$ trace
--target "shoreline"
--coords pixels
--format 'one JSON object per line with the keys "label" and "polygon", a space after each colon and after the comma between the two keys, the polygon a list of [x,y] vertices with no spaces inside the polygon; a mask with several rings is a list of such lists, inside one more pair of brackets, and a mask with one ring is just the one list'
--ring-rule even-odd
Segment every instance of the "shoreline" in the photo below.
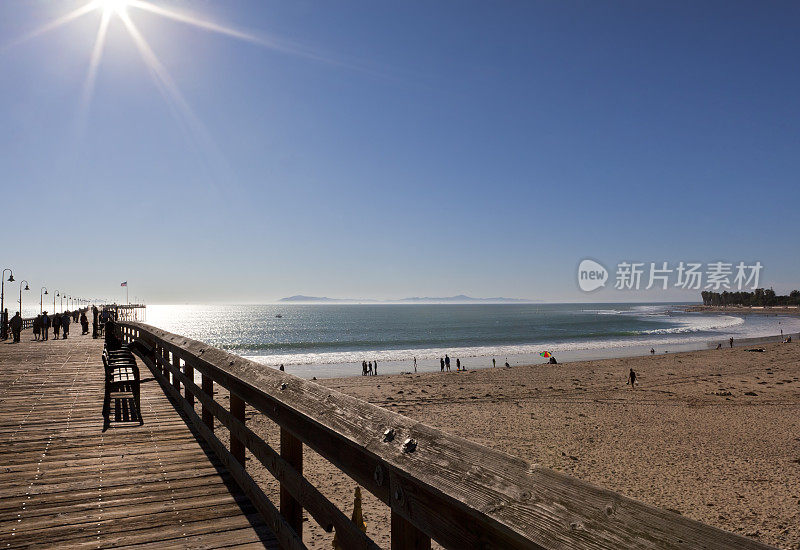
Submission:
{"label": "shoreline", "polygon": [[[553,352],[559,364],[575,364],[575,363],[651,356],[650,349],[656,349],[656,356],[708,350],[714,350],[718,344],[722,344],[724,349],[729,349],[728,338],[670,343],[657,348],[651,344],[646,344],[617,347],[568,350]],[[285,364],[286,372],[307,379],[346,379],[362,377],[360,364],[349,362],[331,363]],[[391,375],[441,373],[438,359],[434,360],[418,360],[417,371],[413,370],[413,360],[389,360],[379,362],[379,375],[382,377]],[[781,343],[784,337],[791,336],[794,342],[800,342],[800,332],[743,338],[734,338],[734,348],[777,343]],[[508,355],[511,368],[527,366],[539,366],[549,364],[536,353],[526,354]],[[459,356],[466,371],[492,369],[492,356]],[[258,361],[258,356],[243,356],[267,367],[277,369],[278,365],[265,363]],[[504,368],[505,357],[497,358],[496,368]],[[451,372],[455,370],[455,354],[451,358]],[[370,357],[370,352],[364,352],[365,359]],[[344,370],[352,374],[342,376]]]}
{"label": "shoreline", "polygon": [[758,315],[770,315],[774,316],[787,315],[800,315],[800,306],[715,306],[695,305],[693,306],[685,306],[681,311],[693,313],[713,313],[730,314],[747,315],[751,314]]}

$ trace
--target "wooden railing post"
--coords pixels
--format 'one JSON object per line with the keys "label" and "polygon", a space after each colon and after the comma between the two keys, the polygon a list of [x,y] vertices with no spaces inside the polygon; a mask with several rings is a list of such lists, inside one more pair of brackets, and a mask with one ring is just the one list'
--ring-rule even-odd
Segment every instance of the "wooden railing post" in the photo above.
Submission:
{"label": "wooden railing post", "polygon": [[[194,381],[194,369],[189,363],[184,360],[184,373],[186,377],[190,380]],[[190,391],[189,387],[185,387],[185,398],[190,405],[194,406],[194,396]]]}
{"label": "wooden railing post", "polygon": [[[230,411],[231,415],[243,424],[245,423],[245,402],[239,397],[232,392],[230,394]],[[244,442],[239,439],[231,433],[230,436],[230,452],[243,467],[245,467],[245,447]]]}
{"label": "wooden railing post", "polygon": [[[289,492],[282,484],[280,490],[280,512],[290,526],[294,529],[298,536],[302,538],[302,534],[303,520],[302,516],[303,510],[301,505]],[[282,427],[280,430],[280,453],[282,458],[296,470],[301,475],[303,470],[302,442]]]}
{"label": "wooden railing post", "polygon": [[[204,424],[213,432],[214,430],[214,416],[212,411],[204,404],[202,406],[202,419]],[[202,392],[213,398],[214,390],[214,383],[212,378],[211,378],[204,373],[202,375]]]}
{"label": "wooden railing post", "polygon": [[392,510],[391,515],[391,550],[430,550],[431,546],[431,539],[421,531],[399,514]]}
{"label": "wooden railing post", "polygon": [[[175,368],[180,372],[180,359],[176,353],[172,351],[172,363]],[[173,374],[173,387],[180,393],[181,384],[179,378]]]}
{"label": "wooden railing post", "polygon": [[161,365],[163,374],[166,378],[168,383],[170,379],[170,372],[166,364],[169,362],[169,353],[163,346],[160,348],[160,352],[162,364]]}

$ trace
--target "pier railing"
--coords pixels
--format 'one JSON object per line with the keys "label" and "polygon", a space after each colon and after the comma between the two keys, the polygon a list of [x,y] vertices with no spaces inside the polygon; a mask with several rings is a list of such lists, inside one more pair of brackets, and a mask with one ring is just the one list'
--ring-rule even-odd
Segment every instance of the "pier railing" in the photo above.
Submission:
{"label": "pier railing", "polygon": [[[644,549],[727,548],[754,549],[768,546],[633,500],[576,479],[440,431],[419,422],[317,384],[256,363],[208,345],[140,323],[120,321],[114,325],[117,336],[126,343],[137,342],[133,348],[218,456],[273,530],[283,548],[302,549],[303,509],[328,532],[335,530],[342,549],[378,548],[374,542],[303,476],[303,445],[307,445],[391,508],[391,549],[429,549],[432,538],[446,548],[561,549],[639,548]],[[277,508],[248,473],[244,462],[246,448],[280,482],[280,502]],[[245,420],[245,406],[250,406],[280,426],[280,447],[278,451],[247,427]],[[229,408],[214,399],[217,384],[230,393]],[[215,434],[215,419],[229,431],[229,448]]]}
{"label": "pier railing", "polygon": [[[31,317],[27,318],[22,318],[22,330],[25,330],[33,328],[34,320],[35,322],[36,317]],[[79,312],[77,313],[87,312],[89,308],[81,308],[75,311]],[[50,315],[51,319],[54,315]]]}

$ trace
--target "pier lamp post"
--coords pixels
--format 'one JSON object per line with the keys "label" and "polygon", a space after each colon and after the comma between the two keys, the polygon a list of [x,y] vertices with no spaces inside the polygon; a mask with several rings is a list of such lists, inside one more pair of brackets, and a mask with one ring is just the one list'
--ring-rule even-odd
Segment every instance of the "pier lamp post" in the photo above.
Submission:
{"label": "pier lamp post", "polygon": [[0,339],[7,339],[7,319],[5,318],[4,297],[4,292],[5,272],[9,271],[10,275],[8,279],[9,282],[14,282],[13,271],[9,268],[5,268],[0,275]]}
{"label": "pier lamp post", "polygon": [[56,297],[59,297],[60,295],[59,291],[57,289],[56,293],[53,298],[53,304],[54,302],[53,309],[53,315],[55,315],[56,311]]}
{"label": "pier lamp post", "polygon": [[40,315],[43,311],[43,295],[47,295],[48,293],[46,287],[41,287],[40,292]]}
{"label": "pier lamp post", "polygon": [[[27,280],[22,280],[24,281],[20,281],[19,303],[19,311],[21,317],[22,315],[22,290],[28,291],[30,290]],[[23,289],[22,284],[25,283],[25,285],[24,289]]]}
{"label": "pier lamp post", "polygon": [[63,311],[63,307],[64,295],[60,295],[60,309],[62,313]]}

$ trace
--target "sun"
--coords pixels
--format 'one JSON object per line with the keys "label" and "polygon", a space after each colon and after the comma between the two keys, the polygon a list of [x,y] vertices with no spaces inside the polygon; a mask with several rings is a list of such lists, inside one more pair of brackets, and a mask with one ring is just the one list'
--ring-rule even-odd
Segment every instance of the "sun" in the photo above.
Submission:
{"label": "sun", "polygon": [[97,3],[98,7],[102,9],[104,13],[111,14],[121,14],[125,12],[127,7],[130,3],[130,0],[98,0]]}

